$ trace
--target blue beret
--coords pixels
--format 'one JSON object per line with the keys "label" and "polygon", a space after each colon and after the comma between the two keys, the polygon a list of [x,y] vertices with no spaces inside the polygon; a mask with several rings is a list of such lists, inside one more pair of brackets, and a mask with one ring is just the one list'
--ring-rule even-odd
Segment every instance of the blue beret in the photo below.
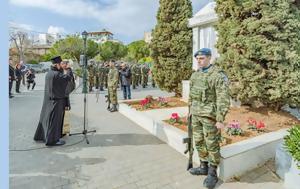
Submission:
{"label": "blue beret", "polygon": [[194,54],[194,58],[195,57],[199,55],[203,55],[210,56],[212,55],[211,50],[212,49],[207,48],[203,48],[199,50]]}

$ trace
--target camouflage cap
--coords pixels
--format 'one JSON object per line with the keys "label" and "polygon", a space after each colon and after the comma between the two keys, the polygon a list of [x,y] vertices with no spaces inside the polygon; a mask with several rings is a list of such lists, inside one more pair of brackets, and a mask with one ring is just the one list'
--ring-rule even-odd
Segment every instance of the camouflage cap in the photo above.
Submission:
{"label": "camouflage cap", "polygon": [[207,48],[203,48],[199,50],[194,54],[194,58],[195,57],[199,55],[211,56],[212,55],[211,50],[212,49]]}

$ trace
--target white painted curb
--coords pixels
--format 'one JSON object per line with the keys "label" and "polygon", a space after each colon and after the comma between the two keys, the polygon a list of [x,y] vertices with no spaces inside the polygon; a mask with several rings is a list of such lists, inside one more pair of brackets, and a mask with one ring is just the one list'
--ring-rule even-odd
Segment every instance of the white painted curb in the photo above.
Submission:
{"label": "white painted curb", "polygon": [[[221,162],[219,166],[219,178],[226,181],[235,176],[239,176],[247,171],[251,170],[264,163],[271,158],[275,157],[276,147],[285,135],[287,135],[287,129],[283,129],[278,131],[264,134],[253,138],[225,146],[221,148]],[[119,103],[119,112],[137,124],[169,145],[180,153],[183,154],[186,148],[185,144],[182,143],[182,139],[186,137],[187,133],[164,122],[161,120],[168,119],[171,114],[176,112],[181,116],[186,115],[188,111],[187,107],[171,108],[154,110],[144,111],[138,111],[123,103]],[[199,160],[197,152],[195,150],[193,158],[194,163],[199,164]]]}

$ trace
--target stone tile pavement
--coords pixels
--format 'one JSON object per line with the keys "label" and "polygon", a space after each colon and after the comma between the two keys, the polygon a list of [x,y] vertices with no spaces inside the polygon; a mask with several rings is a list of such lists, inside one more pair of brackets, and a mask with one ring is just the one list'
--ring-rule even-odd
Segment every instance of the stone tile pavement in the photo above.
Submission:
{"label": "stone tile pavement", "polygon": [[[161,189],[203,189],[202,184],[204,177],[190,175],[186,170],[187,159],[166,144],[150,134],[120,114],[107,112],[103,93],[101,93],[97,104],[95,94],[88,94],[88,129],[96,129],[97,133],[88,135],[91,144],[86,144],[81,135],[68,136],[64,138],[68,145],[61,147],[44,148],[43,144],[33,142],[32,138],[36,128],[42,102],[43,90],[25,93],[20,96],[10,100],[10,150],[17,150],[26,149],[30,151],[10,151],[10,188],[35,189],[51,188],[64,189],[148,189],[156,188]],[[224,189],[270,189],[281,189],[283,184],[273,172],[272,161],[271,162],[230,182],[224,183],[220,182],[217,188]],[[71,114],[71,132],[81,132],[83,123],[83,95],[78,93],[71,96],[72,109]],[[155,89],[133,90],[133,98],[143,98],[147,93],[155,96],[168,94]]]}

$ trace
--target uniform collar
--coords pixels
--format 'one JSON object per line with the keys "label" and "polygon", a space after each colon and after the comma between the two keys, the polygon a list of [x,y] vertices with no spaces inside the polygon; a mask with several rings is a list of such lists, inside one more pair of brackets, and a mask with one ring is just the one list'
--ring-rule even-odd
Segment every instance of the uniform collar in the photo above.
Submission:
{"label": "uniform collar", "polygon": [[199,68],[198,71],[203,73],[207,73],[209,70],[209,69],[214,65],[210,64],[208,66],[203,68]]}

